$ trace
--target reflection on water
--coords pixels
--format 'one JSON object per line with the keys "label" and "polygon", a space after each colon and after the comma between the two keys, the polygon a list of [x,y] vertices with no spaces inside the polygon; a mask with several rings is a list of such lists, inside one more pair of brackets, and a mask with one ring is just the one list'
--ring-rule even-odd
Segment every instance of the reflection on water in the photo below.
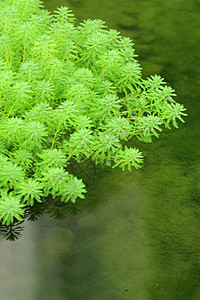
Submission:
{"label": "reflection on water", "polygon": [[87,18],[100,18],[106,20],[109,26],[120,29],[121,33],[134,39],[139,59],[146,75],[159,73],[175,88],[178,95],[177,100],[187,106],[189,117],[179,130],[166,131],[152,144],[141,144],[134,140],[128,143],[138,146],[146,156],[143,168],[131,173],[114,170],[105,171],[101,177],[94,180],[90,186],[87,199],[81,202],[79,215],[67,214],[63,220],[54,220],[47,213],[34,222],[27,222],[22,236],[14,243],[2,239],[0,243],[0,287],[2,299],[9,300],[45,299],[54,300],[115,300],[195,300],[200,299],[200,174],[199,156],[200,152],[199,129],[199,88],[200,72],[198,63],[199,59],[199,51],[200,5],[196,0],[187,1],[171,0],[161,4],[159,0],[143,1],[114,1],[86,0],[56,1],[50,0],[45,3],[53,10],[58,3],[67,4],[72,8],[79,20]]}
{"label": "reflection on water", "polygon": [[18,240],[14,242],[10,242],[5,240],[0,240],[0,283],[1,299],[9,300],[13,299],[28,299],[33,300],[38,299],[35,297],[37,289],[37,276],[36,272],[37,260],[37,245],[35,242],[36,235],[35,234],[35,226],[31,226],[33,225],[28,223],[25,225],[26,229],[24,230],[22,239]]}

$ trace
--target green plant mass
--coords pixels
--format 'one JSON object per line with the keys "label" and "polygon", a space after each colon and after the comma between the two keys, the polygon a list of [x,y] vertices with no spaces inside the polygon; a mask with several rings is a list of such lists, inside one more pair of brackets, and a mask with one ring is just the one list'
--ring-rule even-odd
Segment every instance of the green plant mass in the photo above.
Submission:
{"label": "green plant mass", "polygon": [[36,202],[41,202],[48,196],[59,199],[63,202],[74,202],[79,198],[83,199],[86,192],[84,182],[70,173],[68,166],[75,160],[81,163],[88,158],[96,163],[124,169],[139,168],[144,160],[142,154],[138,149],[126,147],[125,142],[134,137],[147,143],[151,142],[153,137],[158,137],[163,127],[178,126],[178,121],[183,121],[182,117],[186,115],[184,107],[173,99],[175,92],[171,87],[167,86],[163,79],[157,75],[144,79],[131,39],[121,36],[116,30],[108,29],[102,20],[87,20],[76,26],[74,15],[67,7],[60,7],[52,15],[44,9],[40,0],[1,0],[0,5],[0,186],[1,190],[0,207],[0,220],[7,225],[12,223],[14,219],[22,220],[24,213],[24,207],[31,206]]}

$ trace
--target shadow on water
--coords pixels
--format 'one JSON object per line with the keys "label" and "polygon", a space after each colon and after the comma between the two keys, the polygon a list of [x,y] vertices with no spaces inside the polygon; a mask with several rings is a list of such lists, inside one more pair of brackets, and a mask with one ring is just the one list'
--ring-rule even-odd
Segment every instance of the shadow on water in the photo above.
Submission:
{"label": "shadow on water", "polygon": [[[16,242],[0,241],[0,286],[2,299],[11,300],[35,300],[39,299],[60,300],[115,300],[200,300],[200,168],[199,113],[200,109],[199,94],[200,71],[199,64],[199,50],[200,6],[198,1],[170,0],[161,4],[159,0],[143,1],[129,1],[81,0],[59,1],[47,0],[45,5],[52,10],[59,4],[70,6],[79,21],[89,18],[100,18],[106,21],[108,26],[120,30],[121,34],[133,38],[145,76],[158,73],[177,91],[177,100],[187,106],[188,114],[185,124],[181,125],[179,130],[164,131],[159,139],[150,144],[142,144],[133,139],[128,144],[139,148],[145,156],[145,162],[142,169],[130,173],[117,170],[105,170],[99,173],[89,184],[87,199],[79,203],[74,211],[69,206],[67,211],[62,209],[55,212],[44,207],[45,214],[33,223],[17,224],[17,226],[25,226],[23,234]],[[94,171],[85,169],[85,179]],[[37,210],[31,214],[33,218],[41,213]],[[59,221],[59,213],[65,217]],[[73,172],[78,172],[76,165]],[[58,220],[50,216],[57,216]]]}

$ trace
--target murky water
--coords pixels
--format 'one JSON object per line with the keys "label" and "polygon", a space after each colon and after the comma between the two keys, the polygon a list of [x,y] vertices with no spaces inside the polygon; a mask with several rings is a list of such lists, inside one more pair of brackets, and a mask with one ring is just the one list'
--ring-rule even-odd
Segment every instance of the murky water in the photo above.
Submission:
{"label": "murky water", "polygon": [[134,39],[136,50],[145,75],[160,73],[176,90],[177,100],[187,106],[189,115],[178,131],[174,129],[163,133],[159,139],[150,144],[143,144],[132,140],[129,144],[138,146],[145,156],[145,162],[142,169],[128,173],[123,173],[119,170],[107,170],[92,182],[88,193],[88,197],[82,204],[82,212],[78,215],[67,215],[65,219],[57,221],[45,214],[35,222],[26,222],[22,236],[15,243],[0,239],[0,291],[2,300],[36,300],[41,299],[58,300],[200,300],[200,129],[199,115],[200,111],[200,56],[199,52],[200,32],[200,3],[195,0],[170,0],[163,2],[156,0],[136,0],[132,1],[124,0],[88,0],[54,1],[50,0],[45,3],[51,10],[60,4],[70,6],[79,21],[89,18],[100,18],[106,21],[109,27],[117,28],[121,33]]}

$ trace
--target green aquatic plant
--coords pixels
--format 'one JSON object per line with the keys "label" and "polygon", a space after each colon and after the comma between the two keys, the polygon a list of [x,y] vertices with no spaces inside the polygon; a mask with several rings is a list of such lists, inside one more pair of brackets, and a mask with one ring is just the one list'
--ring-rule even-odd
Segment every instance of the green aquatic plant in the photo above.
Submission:
{"label": "green aquatic plant", "polygon": [[77,198],[83,199],[86,192],[84,182],[70,173],[69,165],[75,160],[81,163],[90,158],[94,163],[124,169],[140,168],[143,161],[143,155],[138,149],[126,147],[125,142],[134,137],[148,143],[152,142],[153,137],[158,137],[163,127],[169,128],[173,125],[178,128],[178,120],[184,122],[185,108],[174,100],[175,93],[158,74],[145,79],[142,76],[142,70],[135,54],[134,45],[131,39],[123,37],[116,30],[108,29],[102,20],[87,20],[76,26],[74,15],[68,7],[60,7],[52,14],[43,9],[42,1],[36,0],[1,0],[0,5],[0,164],[0,186],[1,190],[0,211],[0,220],[7,225],[12,223],[14,219],[21,220],[24,212],[24,207],[33,206],[34,202],[43,202],[44,197],[50,196],[63,202],[75,202]]}
{"label": "green aquatic plant", "polygon": [[6,190],[1,190],[0,209],[0,218],[2,221],[3,226],[4,224],[9,225],[9,224],[14,222],[15,219],[21,221],[23,220],[23,216],[25,212],[23,208],[25,207],[25,205],[21,203],[19,196],[15,196],[12,192],[8,193],[7,194]]}

